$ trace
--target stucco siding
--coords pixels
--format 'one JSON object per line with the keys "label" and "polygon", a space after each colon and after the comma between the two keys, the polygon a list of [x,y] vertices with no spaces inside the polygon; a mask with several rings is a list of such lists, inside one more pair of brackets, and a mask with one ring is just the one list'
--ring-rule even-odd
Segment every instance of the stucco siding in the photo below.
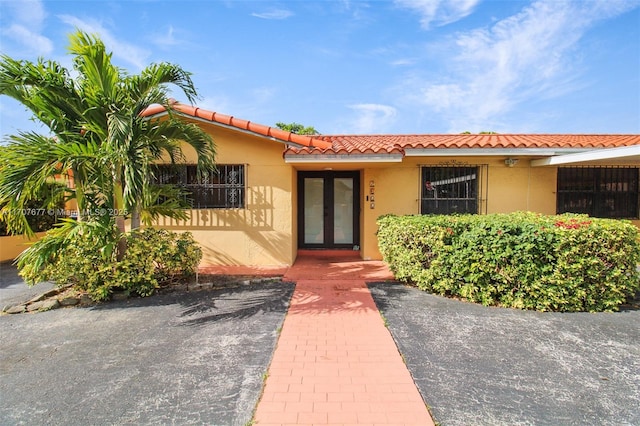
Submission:
{"label": "stucco siding", "polygon": [[[557,167],[532,167],[529,158],[522,158],[512,167],[505,166],[505,157],[494,156],[442,157],[404,157],[401,162],[389,162],[367,163],[363,162],[287,163],[283,158],[284,144],[263,137],[217,125],[199,122],[201,126],[213,136],[216,146],[218,164],[245,164],[246,188],[245,208],[193,210],[189,220],[179,223],[166,219],[159,220],[158,225],[171,229],[192,232],[204,251],[202,266],[217,265],[257,265],[261,266],[290,265],[295,261],[298,247],[297,175],[299,171],[314,171],[333,170],[356,171],[360,173],[360,209],[359,216],[361,256],[365,259],[381,259],[376,236],[378,217],[387,214],[419,214],[421,202],[421,166],[482,166],[479,193],[480,213],[505,213],[519,211],[532,211],[544,214],[555,214]],[[195,154],[186,148],[186,161],[195,163]]]}
{"label": "stucco siding", "polygon": [[[203,248],[203,259],[200,266],[225,265],[291,265],[294,260],[293,209],[293,169],[282,160],[283,145],[250,135],[206,125],[202,125],[214,137],[217,153],[216,164],[245,164],[246,186],[245,209],[206,209],[190,211],[190,219],[182,223],[163,218],[158,222],[159,226],[175,230],[190,231]],[[196,158],[192,150],[185,149],[186,162],[194,163]]]}

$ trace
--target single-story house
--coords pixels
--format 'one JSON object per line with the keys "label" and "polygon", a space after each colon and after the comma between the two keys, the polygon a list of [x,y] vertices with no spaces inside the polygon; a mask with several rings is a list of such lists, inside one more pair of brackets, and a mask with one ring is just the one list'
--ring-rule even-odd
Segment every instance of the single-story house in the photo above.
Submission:
{"label": "single-story house", "polygon": [[[549,214],[576,212],[598,217],[630,219],[640,227],[640,135],[487,134],[344,135],[301,135],[176,102],[175,111],[186,120],[196,123],[213,136],[217,151],[217,169],[198,181],[193,164],[159,166],[158,183],[180,184],[192,192],[192,216],[186,223],[163,218],[158,225],[169,229],[191,231],[204,250],[202,265],[282,266],[293,264],[300,249],[342,249],[358,251],[363,259],[380,259],[376,235],[376,219],[382,215],[470,213],[479,214],[527,211]],[[147,109],[145,116],[160,117],[168,113],[160,106]],[[186,151],[186,160],[195,163],[194,153]]]}

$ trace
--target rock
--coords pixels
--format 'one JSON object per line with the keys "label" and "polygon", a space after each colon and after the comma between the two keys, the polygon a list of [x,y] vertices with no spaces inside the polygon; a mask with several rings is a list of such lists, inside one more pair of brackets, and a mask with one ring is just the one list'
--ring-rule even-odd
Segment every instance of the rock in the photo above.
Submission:
{"label": "rock", "polygon": [[188,285],[188,289],[189,291],[196,290],[209,289],[213,288],[214,284],[215,283],[209,282],[205,283],[197,283],[192,285]]}
{"label": "rock", "polygon": [[6,309],[4,312],[8,314],[17,314],[26,312],[26,305],[22,304],[20,305],[18,305],[12,306]]}
{"label": "rock", "polygon": [[57,299],[49,299],[29,304],[27,307],[27,311],[31,312],[36,311],[44,311],[58,308],[61,305]]}
{"label": "rock", "polygon": [[33,298],[26,303],[34,303],[42,301],[58,294],[64,290],[64,288],[54,288]]}
{"label": "rock", "polygon": [[59,300],[60,304],[63,306],[71,306],[76,305],[81,302],[80,301],[77,297],[69,296],[68,296]]}

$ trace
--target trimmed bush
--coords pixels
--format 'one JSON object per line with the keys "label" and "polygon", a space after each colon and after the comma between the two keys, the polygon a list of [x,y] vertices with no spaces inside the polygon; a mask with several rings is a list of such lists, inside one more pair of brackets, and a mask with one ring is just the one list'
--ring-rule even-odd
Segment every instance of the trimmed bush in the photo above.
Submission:
{"label": "trimmed bush", "polygon": [[[52,250],[53,255],[43,267],[33,267],[26,262],[20,273],[28,283],[52,281],[59,285],[71,284],[76,288],[86,292],[96,301],[108,299],[114,290],[123,290],[129,293],[144,296],[150,295],[160,286],[172,280],[195,274],[203,253],[190,233],[176,233],[161,229],[149,228],[126,233],[127,249],[122,260],[117,260],[113,241],[117,241],[117,232],[113,228],[106,231],[110,235],[100,235],[94,232],[74,235],[58,250]],[[51,244],[58,243],[48,234],[37,244],[46,245],[51,238]],[[28,249],[24,256],[29,257]]]}
{"label": "trimmed bush", "polygon": [[640,243],[638,229],[627,221],[591,218],[581,215],[544,216],[532,213],[448,216],[384,216],[378,219],[378,239],[381,253],[398,280],[415,283],[421,289],[434,293],[489,305],[546,311],[614,311],[640,290],[640,275],[636,267],[640,261]]}

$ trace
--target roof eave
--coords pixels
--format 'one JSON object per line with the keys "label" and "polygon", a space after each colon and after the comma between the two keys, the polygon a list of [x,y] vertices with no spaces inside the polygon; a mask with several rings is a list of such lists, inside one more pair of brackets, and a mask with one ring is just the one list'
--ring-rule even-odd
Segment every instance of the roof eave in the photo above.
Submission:
{"label": "roof eave", "polygon": [[399,153],[395,154],[301,154],[284,154],[285,163],[294,164],[330,163],[400,163],[403,159],[403,155]]}
{"label": "roof eave", "polygon": [[588,151],[591,148],[405,148],[406,156],[411,157],[426,156],[430,157],[447,156],[550,156],[562,154],[577,153]]}
{"label": "roof eave", "polygon": [[[287,145],[293,145],[299,147],[305,147],[325,149],[332,147],[330,143],[314,137],[306,135],[301,135],[267,126],[257,124],[244,120],[236,120],[246,124],[247,128],[240,127],[236,125],[225,123],[215,119],[211,119],[201,116],[202,114],[215,116],[215,113],[191,106],[180,104],[176,102],[172,106],[173,113],[196,121],[263,138],[269,140]],[[160,117],[169,114],[163,105],[154,105],[145,110],[142,114],[146,118]],[[265,129],[265,133],[252,130],[250,127]],[[235,118],[228,116],[224,116],[232,122]],[[281,133],[282,137],[273,136]]]}
{"label": "roof eave", "polygon": [[594,149],[584,152],[561,155],[557,155],[547,158],[539,159],[531,161],[531,167],[537,167],[571,164],[576,163],[587,163],[606,160],[627,160],[631,162],[636,161],[640,161],[640,145],[614,148],[606,148]]}

